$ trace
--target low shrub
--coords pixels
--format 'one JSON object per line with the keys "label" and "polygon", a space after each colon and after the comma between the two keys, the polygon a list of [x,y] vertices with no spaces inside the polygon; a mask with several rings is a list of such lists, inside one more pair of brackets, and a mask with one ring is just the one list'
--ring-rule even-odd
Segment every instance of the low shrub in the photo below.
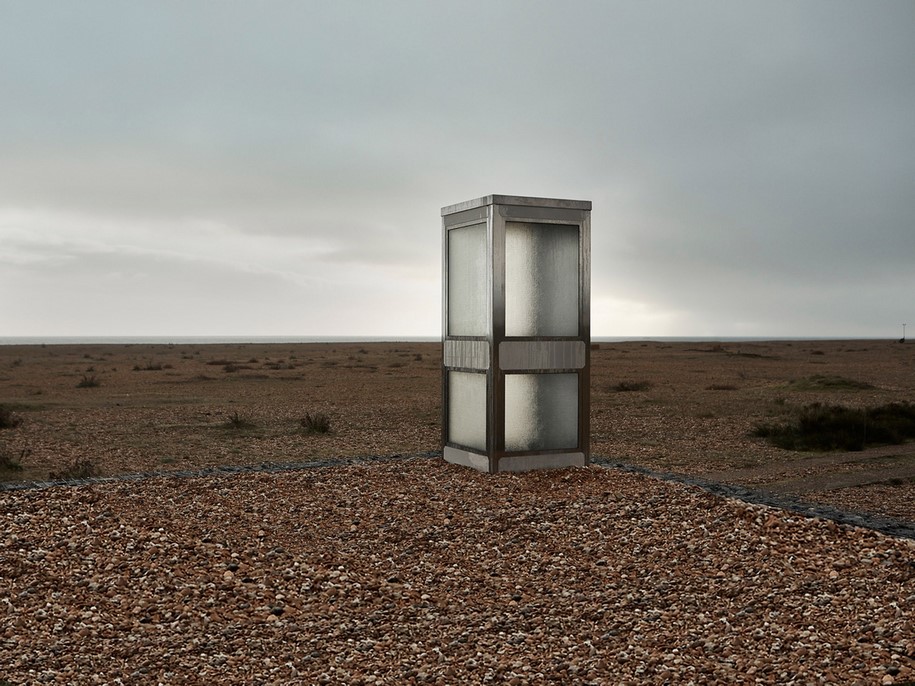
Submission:
{"label": "low shrub", "polygon": [[94,477],[99,475],[100,473],[96,466],[88,459],[76,459],[74,462],[59,472],[49,472],[48,479],[52,481],[62,480],[83,479]]}
{"label": "low shrub", "polygon": [[256,429],[256,424],[244,417],[240,416],[237,410],[234,414],[229,416],[225,425],[226,428],[238,431]]}
{"label": "low shrub", "polygon": [[276,362],[265,362],[263,366],[268,369],[275,370],[292,370],[296,368],[295,364],[291,363],[285,363],[282,361],[278,361]]}
{"label": "low shrub", "polygon": [[101,383],[94,375],[90,376],[84,375],[81,380],[77,384],[76,388],[88,388],[99,387]]}
{"label": "low shrub", "polygon": [[322,413],[316,413],[313,415],[307,412],[299,421],[303,431],[307,434],[326,434],[331,432],[331,425],[328,416]]}
{"label": "low shrub", "polygon": [[8,429],[15,428],[22,423],[22,418],[13,412],[12,409],[4,405],[0,405],[0,429]]}
{"label": "low shrub", "polygon": [[882,445],[899,444],[915,438],[915,403],[891,403],[877,407],[861,409],[815,403],[799,409],[793,422],[779,424],[775,423],[758,424],[751,435],[764,438],[774,445],[783,449],[803,451],[822,451],[837,450],[856,451],[865,449],[868,445]]}
{"label": "low shrub", "polygon": [[738,390],[736,386],[729,384],[713,384],[706,387],[706,390],[717,391],[733,391]]}
{"label": "low shrub", "polygon": [[650,390],[653,386],[653,384],[647,381],[621,381],[611,388],[616,392],[636,392]]}
{"label": "low shrub", "polygon": [[788,386],[791,390],[804,391],[831,390],[865,390],[875,388],[872,384],[862,382],[836,375],[826,375],[818,374],[790,382]]}
{"label": "low shrub", "polygon": [[241,370],[249,370],[252,368],[248,365],[231,363],[223,366],[223,371],[227,373],[233,373],[237,372]]}
{"label": "low shrub", "polygon": [[32,452],[27,449],[21,450],[18,457],[13,457],[5,450],[0,447],[0,471],[11,472],[17,472],[22,471],[22,461]]}

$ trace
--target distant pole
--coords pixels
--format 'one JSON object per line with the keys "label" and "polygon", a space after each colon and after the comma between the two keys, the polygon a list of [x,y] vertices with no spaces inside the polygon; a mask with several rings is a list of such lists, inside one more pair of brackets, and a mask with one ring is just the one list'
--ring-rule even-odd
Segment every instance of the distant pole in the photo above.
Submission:
{"label": "distant pole", "polygon": [[905,323],[902,324],[903,328],[903,333],[902,340],[904,343],[905,339],[905,331],[907,324]]}

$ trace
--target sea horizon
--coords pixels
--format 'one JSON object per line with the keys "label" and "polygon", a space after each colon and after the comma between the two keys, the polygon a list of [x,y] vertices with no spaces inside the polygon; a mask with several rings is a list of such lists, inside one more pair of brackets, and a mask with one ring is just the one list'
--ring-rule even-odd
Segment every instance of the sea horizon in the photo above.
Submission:
{"label": "sea horizon", "polygon": [[[215,336],[124,336],[112,335],[108,336],[0,336],[0,346],[25,345],[179,345],[261,344],[342,343],[432,343],[442,341],[441,336],[348,336],[344,335],[318,336],[265,336],[243,335]],[[788,341],[893,341],[890,337],[832,336],[772,336],[592,336],[590,340],[594,343],[655,342],[682,343],[706,343],[710,342],[737,343]]]}

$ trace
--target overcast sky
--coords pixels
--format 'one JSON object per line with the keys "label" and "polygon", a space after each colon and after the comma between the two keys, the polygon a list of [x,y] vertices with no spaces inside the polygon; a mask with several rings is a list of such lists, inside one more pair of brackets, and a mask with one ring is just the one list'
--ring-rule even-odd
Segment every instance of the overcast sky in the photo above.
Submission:
{"label": "overcast sky", "polygon": [[905,321],[915,336],[915,3],[908,0],[712,2],[565,0],[247,2],[56,2],[0,0],[0,336],[440,335],[441,207],[492,193],[592,200],[592,334],[596,336],[798,336],[899,337]]}

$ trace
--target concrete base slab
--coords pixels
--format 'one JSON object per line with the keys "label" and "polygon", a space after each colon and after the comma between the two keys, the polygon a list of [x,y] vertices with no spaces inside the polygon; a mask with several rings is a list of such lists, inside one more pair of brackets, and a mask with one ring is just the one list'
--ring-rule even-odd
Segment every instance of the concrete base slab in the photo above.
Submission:
{"label": "concrete base slab", "polygon": [[[580,452],[536,455],[525,455],[502,457],[498,462],[498,472],[519,472],[542,469],[561,468],[575,466],[584,466],[588,463],[585,454]],[[490,472],[490,462],[488,456],[444,445],[443,456],[447,462],[473,468],[482,472]]]}
{"label": "concrete base slab", "polygon": [[456,448],[444,446],[443,451],[443,456],[446,461],[452,463],[470,467],[479,471],[485,472],[489,472],[489,460],[488,456],[479,454]]}
{"label": "concrete base slab", "polygon": [[588,463],[583,452],[569,453],[502,457],[498,462],[498,472],[518,472],[542,469],[561,468],[575,466],[584,466]]}

